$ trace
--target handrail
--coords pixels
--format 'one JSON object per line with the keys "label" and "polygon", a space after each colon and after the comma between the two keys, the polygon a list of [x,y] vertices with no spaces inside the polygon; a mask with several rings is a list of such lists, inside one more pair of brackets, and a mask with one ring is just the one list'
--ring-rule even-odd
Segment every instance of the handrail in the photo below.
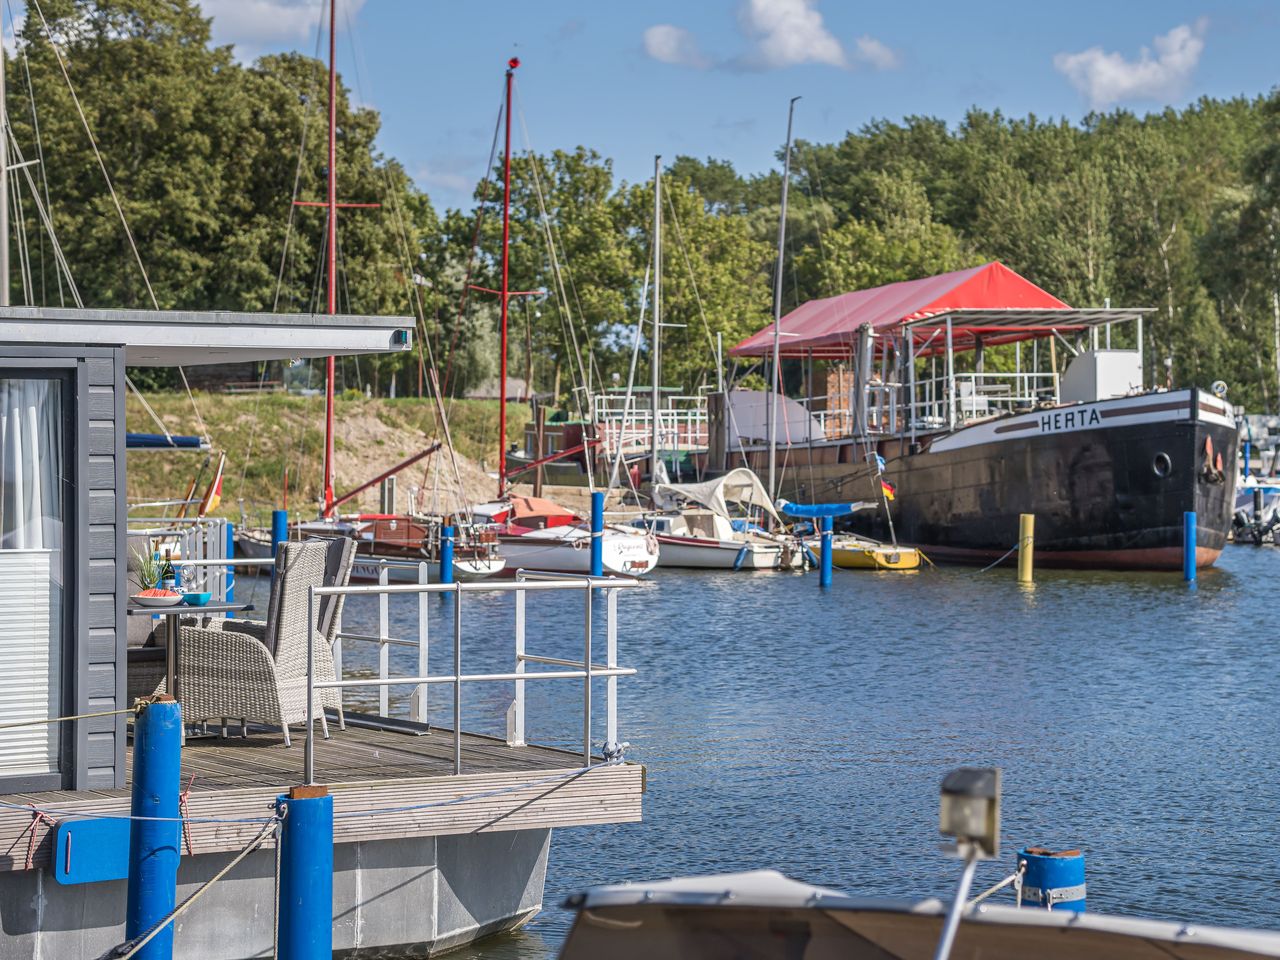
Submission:
{"label": "handrail", "polygon": [[[515,581],[483,581],[446,584],[425,582],[425,564],[420,564],[420,583],[388,584],[384,568],[376,585],[312,586],[308,593],[308,622],[314,624],[317,597],[377,595],[379,604],[379,636],[338,633],[334,647],[336,680],[317,680],[314,667],[315,630],[307,631],[307,728],[304,751],[304,783],[314,784],[314,728],[317,689],[378,688],[381,716],[389,715],[389,687],[417,686],[417,718],[426,721],[426,690],[435,685],[447,684],[453,687],[453,763],[455,776],[462,772],[462,684],[481,682],[515,682],[516,696],[508,715],[508,745],[524,745],[524,683],[528,680],[582,680],[583,764],[591,766],[592,680],[603,679],[607,682],[607,729],[604,751],[607,758],[620,756],[616,727],[616,678],[636,675],[636,668],[618,666],[616,652],[617,590],[640,585],[632,579],[518,569]],[[515,668],[514,672],[466,674],[462,667],[462,596],[472,593],[515,593]],[[525,652],[525,600],[528,593],[580,590],[584,596],[583,657],[578,661],[536,656]],[[432,594],[453,594],[453,670],[447,674],[430,674],[427,668],[428,636],[427,597]],[[343,679],[340,642],[344,639],[379,643],[379,677]],[[419,641],[389,637],[389,598],[400,593],[419,596]],[[608,602],[608,650],[604,666],[592,662],[593,594],[603,590]],[[417,646],[419,667],[415,676],[389,676],[389,645]],[[528,662],[567,669],[526,671]]]}

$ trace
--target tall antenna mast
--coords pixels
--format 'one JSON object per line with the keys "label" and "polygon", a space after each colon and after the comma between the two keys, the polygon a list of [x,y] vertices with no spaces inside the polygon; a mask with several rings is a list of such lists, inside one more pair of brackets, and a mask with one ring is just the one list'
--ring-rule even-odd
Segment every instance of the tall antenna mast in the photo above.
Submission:
{"label": "tall antenna mast", "polygon": [[[337,123],[336,94],[336,0],[330,0],[328,128],[327,209],[327,313],[331,316],[336,315],[336,229],[337,207],[336,178],[336,127]],[[325,401],[325,440],[323,470],[323,513],[326,518],[332,517],[334,507],[334,422],[335,358],[330,356],[326,358]]]}
{"label": "tall antenna mast", "polygon": [[661,246],[662,222],[661,191],[661,155],[655,157],[654,192],[653,261],[654,286],[653,291],[653,338],[651,352],[652,380],[651,405],[651,490],[659,482],[660,444],[659,415],[661,396]]}
{"label": "tall antenna mast", "polygon": [[780,373],[780,328],[787,208],[794,108],[800,97],[790,99],[788,118],[786,147],[784,158],[784,174],[782,184],[776,267],[774,282],[774,308],[771,393],[768,409],[769,458],[768,463],[768,489],[770,498],[776,501],[778,494],[775,480],[776,464],[776,447],[778,412],[778,398],[782,385]]}

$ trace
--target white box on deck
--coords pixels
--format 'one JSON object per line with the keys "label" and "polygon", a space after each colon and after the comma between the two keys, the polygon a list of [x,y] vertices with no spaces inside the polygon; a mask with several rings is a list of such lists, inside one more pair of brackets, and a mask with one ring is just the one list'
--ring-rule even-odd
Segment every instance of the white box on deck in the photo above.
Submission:
{"label": "white box on deck", "polygon": [[1135,350],[1088,350],[1073,358],[1061,378],[1059,390],[1061,402],[1091,402],[1104,399],[1126,396],[1141,390],[1142,382],[1141,354]]}

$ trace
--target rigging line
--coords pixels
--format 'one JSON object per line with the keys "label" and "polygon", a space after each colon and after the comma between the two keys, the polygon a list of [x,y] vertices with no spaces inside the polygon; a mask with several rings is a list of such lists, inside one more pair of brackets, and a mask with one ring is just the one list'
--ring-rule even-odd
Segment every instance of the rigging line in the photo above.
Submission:
{"label": "rigging line", "polygon": [[[319,74],[313,73],[312,83],[307,94],[307,102],[303,114],[303,122],[290,204],[288,210],[284,243],[273,302],[272,312],[277,312],[283,283],[286,262],[290,251],[290,241],[297,208],[295,202],[298,198],[301,174],[303,167],[310,126],[318,99],[315,95],[319,84]],[[320,5],[320,15],[317,22],[315,49],[313,55],[313,59],[319,60],[324,19],[323,5]]]}
{"label": "rigging line", "polygon": [[172,445],[172,436],[164,423],[135,385],[130,377],[126,373],[125,377],[126,385],[132,392],[139,401],[145,411],[159,428],[164,435],[167,441]]}
{"label": "rigging line", "polygon": [[669,190],[666,196],[671,217],[674,224],[678,243],[688,273],[709,348],[714,356],[715,350],[714,339],[706,317],[703,303],[701,299],[696,279],[688,253],[679,219]]}
{"label": "rigging line", "polygon": [[582,365],[581,352],[574,329],[572,313],[570,309],[549,215],[547,210],[539,172],[541,161],[532,147],[531,139],[529,135],[517,84],[516,100],[521,127],[531,162],[530,166],[540,213],[541,224],[546,237],[552,272],[560,298],[563,302],[563,320],[569,332],[573,348],[573,353],[580,377],[580,384],[585,387],[588,381],[585,369]]}
{"label": "rigging line", "polygon": [[60,265],[65,274],[72,297],[77,307],[82,309],[84,305],[55,232],[49,212],[40,201],[29,166],[26,166],[22,152],[10,126],[9,131],[10,144],[16,159],[20,162],[22,172],[32,192],[32,199],[50,240],[55,256],[55,262]]}
{"label": "rigging line", "polygon": [[[608,487],[612,489],[617,483],[618,471],[624,459],[624,448],[626,436],[626,427],[634,399],[634,384],[638,366],[638,359],[648,301],[652,264],[649,257],[641,292],[640,307],[629,370],[627,388],[617,441],[617,451],[611,471]],[[629,476],[628,482],[634,488]]]}
{"label": "rigging line", "polygon": [[481,198],[476,214],[476,220],[464,275],[457,317],[450,339],[444,379],[444,393],[449,393],[458,337],[466,317],[471,281],[478,260],[481,232],[488,205],[488,200],[505,107],[505,93],[496,115],[490,153],[486,167],[485,177],[481,184]]}
{"label": "rigging line", "polygon": [[154,309],[159,310],[159,305],[123,209],[92,131],[68,72],[62,51],[55,39],[43,13],[39,0],[31,0],[39,17],[69,91],[82,125],[85,131],[136,261]]}

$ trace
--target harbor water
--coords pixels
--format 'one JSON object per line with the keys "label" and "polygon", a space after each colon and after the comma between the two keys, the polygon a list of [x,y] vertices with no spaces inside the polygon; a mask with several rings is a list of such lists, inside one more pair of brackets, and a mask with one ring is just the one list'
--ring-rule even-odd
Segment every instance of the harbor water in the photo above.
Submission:
{"label": "harbor water", "polygon": [[[858,894],[918,897],[947,894],[959,868],[937,851],[938,786],[945,772],[958,765],[1000,765],[1004,770],[1003,861],[981,865],[975,890],[1009,872],[1015,849],[1034,844],[1081,847],[1088,856],[1090,910],[1217,924],[1280,927],[1280,917],[1267,893],[1280,889],[1280,862],[1272,847],[1280,801],[1280,675],[1271,589],[1280,577],[1280,550],[1232,547],[1191,589],[1177,575],[1038,571],[1034,587],[1017,585],[1012,561],[986,573],[959,567],[904,575],[836,571],[834,587],[822,593],[814,575],[661,571],[620,597],[620,661],[641,673],[620,681],[620,734],[649,773],[643,823],[560,830],[553,835],[543,912],[526,929],[460,951],[460,958],[553,957],[572,917],[558,906],[566,895],[589,884],[770,867],[799,879]],[[468,596],[463,604],[464,673],[512,666],[511,598]],[[569,658],[582,656],[582,598],[544,593],[529,600],[529,652]],[[581,684],[529,683],[529,740],[580,749]],[[476,684],[464,690],[464,728],[501,735],[511,690],[507,684]],[[450,598],[432,598],[434,673],[450,671]],[[354,597],[347,606],[347,630],[376,633],[376,603]],[[392,634],[415,636],[416,601],[394,601]],[[348,673],[374,668],[375,650],[350,644],[345,654]],[[432,721],[451,726],[450,692],[438,686],[431,691]],[[412,675],[413,651],[392,647],[392,671]],[[603,737],[603,682],[597,693],[597,742]],[[596,661],[603,659],[603,618],[598,623]]]}

